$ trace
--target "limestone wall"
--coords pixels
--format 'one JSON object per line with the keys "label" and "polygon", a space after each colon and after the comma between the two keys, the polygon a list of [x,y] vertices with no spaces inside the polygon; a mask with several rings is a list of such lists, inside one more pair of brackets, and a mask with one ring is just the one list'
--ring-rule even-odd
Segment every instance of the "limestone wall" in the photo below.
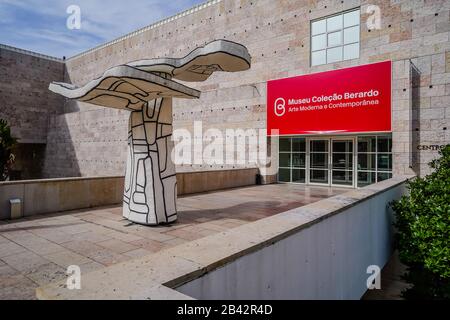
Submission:
{"label": "limestone wall", "polygon": [[29,52],[23,52],[4,46],[0,46],[0,118],[7,120],[11,127],[13,136],[19,139],[19,143],[46,143],[47,139],[48,124],[50,116],[55,114],[60,108],[64,100],[48,91],[48,86],[51,81],[60,81],[63,79],[64,67],[62,61],[39,55],[35,55]]}
{"label": "limestone wall", "polygon": [[[236,74],[215,73],[207,82],[192,85],[203,92],[202,98],[194,101],[180,100],[174,102],[174,127],[192,130],[194,120],[202,120],[204,132],[211,128],[230,128],[253,129],[264,128],[266,124],[266,97],[265,80],[293,76],[385,60],[394,60],[393,106],[394,154],[394,174],[409,174],[414,150],[417,171],[423,174],[429,172],[426,163],[437,155],[436,151],[415,152],[417,145],[441,145],[450,142],[449,130],[443,130],[450,127],[450,78],[449,2],[444,0],[426,1],[386,1],[329,0],[319,1],[293,0],[222,0],[212,5],[155,27],[142,31],[106,46],[67,60],[67,80],[79,85],[101,75],[107,68],[138,59],[167,56],[182,57],[195,47],[216,39],[227,39],[245,44],[253,57],[251,70]],[[111,175],[124,173],[127,113],[81,104],[72,104],[60,107],[69,112],[52,120],[49,134],[45,175],[51,177],[74,175]],[[310,68],[310,20],[361,6],[361,50],[359,59]],[[415,106],[419,110],[411,113],[413,101],[408,70],[412,61],[420,72],[419,94]],[[366,9],[369,4],[378,5],[382,17],[380,30],[368,30]],[[178,172],[229,169],[255,166],[254,164],[238,165],[203,165],[177,167]]]}

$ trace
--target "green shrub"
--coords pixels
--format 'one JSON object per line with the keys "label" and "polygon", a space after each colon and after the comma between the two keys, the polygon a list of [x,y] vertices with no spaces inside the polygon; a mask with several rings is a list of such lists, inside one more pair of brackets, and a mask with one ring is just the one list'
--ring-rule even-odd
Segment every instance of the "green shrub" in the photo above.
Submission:
{"label": "green shrub", "polygon": [[400,200],[393,203],[393,208],[396,214],[396,220],[395,225],[397,229],[396,240],[400,259],[407,267],[407,274],[403,277],[408,283],[413,284],[412,288],[403,292],[403,296],[407,299],[450,299],[450,144],[440,151],[440,158],[429,163],[434,172],[423,178],[415,178],[408,183],[409,195],[403,196]]}
{"label": "green shrub", "polygon": [[10,169],[15,159],[12,150],[17,142],[17,140],[11,136],[10,128],[5,120],[0,119],[0,181],[6,180],[8,178]]}

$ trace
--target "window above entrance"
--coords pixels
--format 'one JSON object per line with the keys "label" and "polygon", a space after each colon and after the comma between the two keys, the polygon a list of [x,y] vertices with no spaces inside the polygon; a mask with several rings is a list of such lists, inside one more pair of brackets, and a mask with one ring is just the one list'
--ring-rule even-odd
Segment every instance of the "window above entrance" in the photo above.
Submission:
{"label": "window above entrance", "polygon": [[359,58],[360,44],[360,8],[316,20],[311,22],[311,66],[315,66],[347,60]]}

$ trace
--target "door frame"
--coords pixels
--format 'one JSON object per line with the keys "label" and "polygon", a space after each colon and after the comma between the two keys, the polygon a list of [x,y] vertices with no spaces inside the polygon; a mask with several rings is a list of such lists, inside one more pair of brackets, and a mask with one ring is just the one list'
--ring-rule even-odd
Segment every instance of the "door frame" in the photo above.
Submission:
{"label": "door frame", "polygon": [[[310,185],[325,186],[331,186],[330,183],[330,138],[328,137],[307,137],[306,140],[306,151],[307,149],[306,158],[306,184]],[[328,183],[324,183],[312,182],[310,180],[310,171],[312,170],[311,165],[311,149],[310,147],[311,141],[327,141],[328,146],[328,150],[327,169],[316,169],[318,170],[327,171],[328,173]]]}
{"label": "door frame", "polygon": [[[305,137],[306,141],[306,184],[311,185],[346,188],[352,189],[356,188],[356,183],[357,175],[356,171],[357,165],[356,166],[357,161],[356,144],[357,140],[357,136],[324,136],[322,137]],[[332,163],[333,151],[332,149],[333,141],[338,141],[341,140],[348,140],[352,141],[352,155],[353,159],[352,166],[352,185],[347,185],[333,184],[332,177]],[[328,172],[328,183],[319,183],[310,181],[311,161],[311,157],[310,142],[313,141],[327,141],[328,145],[328,169],[326,169]]]}
{"label": "door frame", "polygon": [[[357,166],[357,156],[356,149],[357,137],[344,136],[342,137],[334,137],[330,138],[330,168],[329,172],[330,176],[330,186],[335,187],[337,187],[356,188],[357,170],[356,172]],[[332,168],[333,146],[333,141],[340,141],[338,140],[348,141],[352,141],[352,185],[333,184],[332,178],[332,174],[333,168]],[[337,169],[336,171],[341,171]]]}

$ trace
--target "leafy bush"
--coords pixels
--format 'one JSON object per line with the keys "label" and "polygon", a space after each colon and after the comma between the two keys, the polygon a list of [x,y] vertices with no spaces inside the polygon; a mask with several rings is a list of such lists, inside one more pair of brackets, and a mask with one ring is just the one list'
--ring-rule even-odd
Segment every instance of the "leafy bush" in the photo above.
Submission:
{"label": "leafy bush", "polygon": [[408,268],[404,279],[414,286],[402,293],[406,299],[450,299],[450,144],[440,151],[440,158],[429,163],[434,172],[423,178],[416,178],[408,183],[410,194],[393,203],[393,208],[396,214],[396,223],[397,233],[396,238],[400,259]]}
{"label": "leafy bush", "polygon": [[17,140],[11,136],[10,128],[5,120],[0,119],[0,181],[4,181],[8,178],[10,169],[15,159],[12,150],[17,142]]}

